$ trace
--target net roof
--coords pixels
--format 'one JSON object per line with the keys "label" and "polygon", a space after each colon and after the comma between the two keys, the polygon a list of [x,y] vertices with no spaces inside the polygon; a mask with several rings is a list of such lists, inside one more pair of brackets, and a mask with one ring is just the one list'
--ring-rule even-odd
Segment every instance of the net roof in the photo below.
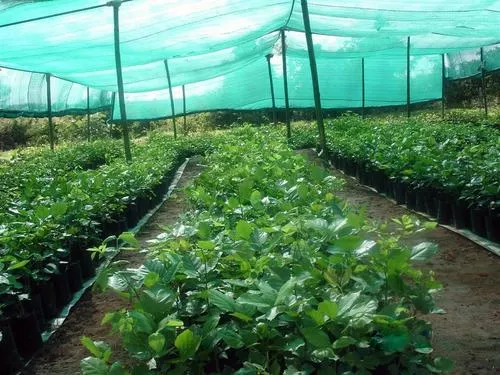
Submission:
{"label": "net roof", "polygon": [[[313,97],[301,2],[292,0],[123,0],[119,9],[120,45],[127,113],[129,119],[145,119],[172,116],[164,61],[168,60],[177,114],[182,112],[182,84],[185,88],[187,112],[221,109],[258,109],[272,106],[266,55],[273,52],[271,63],[277,106],[284,107],[281,30],[285,30],[290,99],[292,107],[313,107]],[[446,77],[455,79],[478,75],[482,68],[492,72],[500,67],[500,0],[464,0],[457,2],[438,0],[353,0],[346,2],[327,0],[309,0],[308,4],[318,67],[322,102],[325,108],[361,107],[362,90],[361,71],[364,58],[366,106],[396,105],[406,103],[407,43],[410,36],[410,87],[412,102],[439,99],[442,94],[442,54],[446,54]],[[118,91],[114,48],[113,7],[102,0],[72,0],[18,1],[9,0],[0,2],[0,67],[0,110],[39,113],[46,111],[46,84],[43,73],[50,73],[54,76],[51,88],[54,112],[70,111],[86,108],[86,86],[91,87],[91,109],[98,109],[111,105],[111,92]],[[114,117],[119,118],[118,104],[115,102]],[[479,53],[483,46],[483,64]]]}

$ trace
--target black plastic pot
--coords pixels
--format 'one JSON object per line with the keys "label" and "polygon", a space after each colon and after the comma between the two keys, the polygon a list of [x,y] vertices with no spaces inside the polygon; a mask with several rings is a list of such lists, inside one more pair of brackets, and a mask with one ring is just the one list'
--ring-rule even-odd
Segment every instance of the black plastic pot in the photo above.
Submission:
{"label": "black plastic pot", "polygon": [[452,210],[453,222],[456,228],[459,229],[470,228],[470,214],[469,209],[466,203],[460,200],[456,200],[452,206]]}
{"label": "black plastic pot", "polygon": [[437,201],[437,220],[439,224],[447,225],[452,224],[452,210],[451,205],[447,199],[445,198],[438,198]]}
{"label": "black plastic pot", "polygon": [[416,210],[420,212],[426,212],[426,207],[425,202],[427,194],[427,189],[416,189],[415,193],[416,195]]}
{"label": "black plastic pot", "polygon": [[91,258],[91,254],[90,252],[86,250],[82,250],[80,253],[80,264],[82,277],[84,280],[92,277],[95,276],[95,266]]}
{"label": "black plastic pot", "polygon": [[127,224],[128,222],[129,227],[135,227],[139,220],[140,219],[138,210],[137,206],[135,202],[131,202],[128,206],[126,212]]}
{"label": "black plastic pot", "polygon": [[52,277],[53,282],[56,296],[56,304],[58,308],[62,308],[64,306],[68,304],[71,299],[71,293],[69,283],[67,271],[63,271],[58,274],[54,274]]}
{"label": "black plastic pot", "polygon": [[391,178],[387,176],[386,177],[386,190],[385,192],[386,196],[390,198],[394,198],[394,188],[393,186],[395,181]]}
{"label": "black plastic pot", "polygon": [[149,208],[149,201],[147,198],[143,197],[139,197],[136,199],[136,203],[138,210],[139,217],[141,218],[148,212]]}
{"label": "black plastic pot", "polygon": [[75,293],[81,289],[83,285],[83,281],[82,272],[80,265],[80,261],[78,260],[71,263],[70,264],[68,270],[68,280],[70,291],[73,293]]}
{"label": "black plastic pot", "polygon": [[18,352],[23,358],[28,359],[39,349],[40,349],[43,343],[41,336],[41,331],[36,317],[34,313],[26,314],[20,317],[13,318],[11,321],[11,325],[12,331]]}
{"label": "black plastic pot", "polygon": [[43,309],[42,300],[40,294],[35,294],[31,293],[28,299],[22,301],[23,310],[30,313],[34,313],[37,319],[40,329],[43,329],[45,327],[46,321]]}
{"label": "black plastic pot", "polygon": [[397,204],[404,204],[405,202],[406,189],[405,184],[400,181],[395,180],[393,184],[394,199],[395,199]]}
{"label": "black plastic pot", "polygon": [[55,289],[52,281],[48,280],[46,281],[42,281],[34,285],[32,291],[33,294],[39,294],[41,298],[42,308],[43,306],[43,312],[46,319],[50,319],[54,318],[57,314],[57,310],[56,297]]}
{"label": "black plastic pot", "polygon": [[425,196],[425,203],[424,201],[425,207],[425,212],[432,217],[437,217],[437,213],[438,209],[437,202],[436,198],[437,194],[435,190],[431,188],[429,188],[428,190],[427,188],[427,193]]}
{"label": "black plastic pot", "polygon": [[414,189],[412,187],[408,186],[406,187],[405,196],[405,202],[408,209],[416,210],[416,193]]}
{"label": "black plastic pot", "polygon": [[485,223],[487,234],[487,238],[491,241],[495,242],[500,243],[500,213],[496,210],[490,210],[488,216],[487,215],[485,219]]}
{"label": "black plastic pot", "polygon": [[482,237],[487,237],[487,232],[486,227],[485,218],[488,214],[487,208],[481,207],[475,207],[470,210],[471,228],[472,232]]}
{"label": "black plastic pot", "polygon": [[2,334],[2,340],[0,340],[0,370],[2,374],[8,375],[13,374],[18,371],[22,367],[22,363],[16,345],[11,327],[11,323],[10,319],[4,319],[0,321],[0,331]]}

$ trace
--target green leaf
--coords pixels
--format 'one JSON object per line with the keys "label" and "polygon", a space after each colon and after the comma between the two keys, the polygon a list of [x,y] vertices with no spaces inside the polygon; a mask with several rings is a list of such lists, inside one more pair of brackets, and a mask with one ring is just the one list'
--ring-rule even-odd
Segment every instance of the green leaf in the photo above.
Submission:
{"label": "green leaf", "polygon": [[130,317],[134,318],[134,329],[135,331],[150,334],[154,331],[154,327],[155,323],[150,317],[136,310],[133,310],[128,313]]}
{"label": "green leaf", "polygon": [[235,312],[230,314],[231,315],[246,322],[248,322],[252,320],[253,319],[249,316],[243,313],[239,312]]}
{"label": "green leaf", "polygon": [[193,333],[191,330],[187,329],[177,336],[174,343],[175,347],[178,349],[180,354],[182,358],[189,358],[195,354],[201,342],[201,337]]}
{"label": "green leaf", "polygon": [[408,333],[404,333],[398,335],[394,334],[388,335],[383,337],[381,341],[381,345],[384,351],[389,353],[400,352],[404,351],[408,345],[410,340]]}
{"label": "green leaf", "polygon": [[357,340],[351,337],[347,336],[342,336],[333,343],[333,348],[335,349],[339,349],[344,348],[357,343]]}
{"label": "green leaf", "polygon": [[297,279],[293,277],[283,284],[278,292],[275,303],[273,304],[276,306],[282,304],[287,297],[291,296],[294,289],[297,283]]}
{"label": "green leaf", "polygon": [[179,320],[173,320],[168,317],[162,319],[158,325],[158,331],[159,331],[167,327],[183,327],[184,325],[183,321]]}
{"label": "green leaf", "polygon": [[318,306],[318,311],[328,316],[328,318],[333,319],[337,316],[338,309],[338,305],[334,302],[330,301],[322,301]]}
{"label": "green leaf", "polygon": [[330,340],[327,334],[318,327],[308,327],[303,329],[302,327],[301,332],[308,343],[317,348],[323,348],[327,347],[331,345]]}
{"label": "green leaf", "polygon": [[102,360],[94,357],[87,357],[80,362],[80,364],[82,375],[108,375],[109,366]]}
{"label": "green leaf", "polygon": [[427,367],[431,372],[436,373],[448,373],[450,372],[454,369],[454,365],[452,361],[447,358],[441,357],[436,357],[434,360],[432,365],[427,365]]}
{"label": "green leaf", "polygon": [[103,352],[95,345],[93,340],[86,336],[83,336],[80,340],[83,346],[94,356],[98,358],[102,358]]}
{"label": "green leaf", "polygon": [[297,336],[293,336],[293,339],[287,339],[290,340],[286,342],[283,348],[284,350],[289,351],[296,351],[300,349],[301,347],[305,346],[305,341],[301,338]]}
{"label": "green leaf", "polygon": [[246,240],[249,240],[251,235],[253,231],[253,226],[249,223],[245,221],[241,220],[237,223],[236,227],[236,231],[239,237]]}
{"label": "green leaf", "polygon": [[413,260],[420,261],[424,261],[428,259],[434,255],[438,250],[438,245],[433,243],[428,242],[424,242],[417,245],[412,248],[411,257],[410,259]]}
{"label": "green leaf", "polygon": [[244,342],[241,336],[236,332],[232,329],[227,327],[223,329],[219,332],[220,336],[229,347],[236,349],[241,348],[244,346]]}
{"label": "green leaf", "polygon": [[144,285],[148,288],[152,288],[160,279],[160,275],[154,272],[149,272],[144,279]]}
{"label": "green leaf", "polygon": [[197,245],[200,249],[209,250],[213,250],[215,247],[216,246],[214,242],[212,241],[199,241],[198,240]]}
{"label": "green leaf", "polygon": [[165,345],[166,339],[164,335],[158,332],[156,332],[148,336],[148,343],[151,348],[157,353],[160,353],[163,349]]}
{"label": "green leaf", "polygon": [[129,373],[125,371],[125,370],[119,362],[116,362],[112,364],[110,369],[108,373],[108,375],[128,375]]}
{"label": "green leaf", "polygon": [[209,302],[214,305],[221,309],[222,311],[229,312],[234,312],[236,309],[236,304],[234,300],[226,294],[223,293],[216,290],[210,290],[208,294]]}
{"label": "green leaf", "polygon": [[252,193],[253,183],[252,179],[248,178],[239,184],[239,197],[241,201],[247,201],[250,199],[251,193]]}
{"label": "green leaf", "polygon": [[65,202],[56,202],[51,206],[50,211],[52,216],[57,218],[62,216],[67,212],[68,206]]}
{"label": "green leaf", "polygon": [[29,258],[28,260],[24,260],[15,262],[11,264],[8,268],[8,270],[13,270],[21,268],[28,264],[30,262]]}
{"label": "green leaf", "polygon": [[137,240],[132,232],[124,232],[117,238],[120,240],[126,243],[135,248],[139,248],[140,246],[139,241]]}
{"label": "green leaf", "polygon": [[250,201],[251,205],[255,208],[263,206],[262,205],[261,199],[262,199],[260,191],[254,190],[251,195],[250,197]]}

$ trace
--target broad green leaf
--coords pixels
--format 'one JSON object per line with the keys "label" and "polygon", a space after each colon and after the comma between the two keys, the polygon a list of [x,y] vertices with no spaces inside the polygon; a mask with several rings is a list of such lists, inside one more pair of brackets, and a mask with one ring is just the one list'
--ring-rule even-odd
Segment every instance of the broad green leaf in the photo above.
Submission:
{"label": "broad green leaf", "polygon": [[293,336],[292,338],[288,338],[289,342],[288,340],[283,347],[284,350],[289,351],[296,351],[300,349],[301,347],[305,346],[305,343],[303,339],[297,336]]}
{"label": "broad green leaf", "polygon": [[28,260],[24,260],[15,262],[11,264],[8,268],[8,270],[13,270],[21,268],[28,264],[30,262],[29,258]]}
{"label": "broad green leaf", "polygon": [[134,329],[138,332],[143,332],[149,334],[150,334],[154,331],[154,327],[155,323],[150,317],[136,310],[133,310],[128,313],[130,317],[134,318]]}
{"label": "broad green leaf", "polygon": [[408,333],[398,334],[393,334],[382,337],[381,341],[381,345],[384,351],[389,353],[400,352],[404,351],[408,345],[410,340]]}
{"label": "broad green leaf", "polygon": [[108,375],[109,368],[107,364],[103,360],[93,357],[87,357],[80,362],[81,372],[82,370],[82,375]]}
{"label": "broad green leaf", "polygon": [[166,339],[164,335],[158,332],[156,332],[148,336],[148,343],[151,348],[157,353],[160,353],[163,349],[165,345]]}
{"label": "broad green leaf", "polygon": [[177,336],[174,343],[175,347],[178,349],[180,354],[182,358],[189,358],[195,354],[201,342],[201,337],[193,333],[191,330],[187,329]]}
{"label": "broad green leaf", "polygon": [[248,201],[250,198],[252,191],[253,186],[253,182],[252,179],[247,178],[249,179],[247,179],[240,183],[239,188],[239,197],[241,201]]}
{"label": "broad green leaf", "polygon": [[93,340],[86,336],[82,336],[84,337],[81,337],[80,341],[85,348],[95,357],[100,358],[102,358],[103,353],[95,344]]}
{"label": "broad green leaf", "polygon": [[140,246],[139,242],[135,237],[135,235],[131,232],[124,232],[117,238],[122,241],[123,241],[131,246],[135,248],[139,248]]}
{"label": "broad green leaf", "polygon": [[262,199],[260,191],[254,190],[251,195],[250,197],[250,201],[251,205],[255,208],[260,207],[262,206],[261,199]]}
{"label": "broad green leaf", "polygon": [[339,349],[344,348],[357,343],[357,340],[352,337],[346,336],[342,336],[333,343],[333,348],[335,349]]}
{"label": "broad green leaf", "polygon": [[276,306],[282,304],[285,300],[287,298],[292,294],[297,283],[297,279],[293,277],[283,284],[278,292],[275,303],[273,304]]}
{"label": "broad green leaf", "polygon": [[236,309],[236,304],[234,300],[229,296],[228,295],[218,291],[219,290],[210,290],[209,293],[209,302],[222,310],[226,312],[234,312]]}
{"label": "broad green leaf", "polygon": [[454,365],[452,361],[450,359],[443,357],[436,357],[433,362],[433,365],[428,365],[428,367],[432,372],[439,373],[449,373],[454,369]]}
{"label": "broad green leaf", "polygon": [[438,245],[433,243],[427,242],[422,242],[412,248],[411,256],[410,260],[422,261],[426,260],[432,257],[438,250]]}
{"label": "broad green leaf", "polygon": [[237,318],[246,322],[248,322],[252,320],[252,317],[249,316],[243,313],[239,312],[236,312],[229,314]]}
{"label": "broad green leaf", "polygon": [[160,279],[160,275],[154,272],[149,272],[144,279],[144,285],[148,288],[152,288]]}
{"label": "broad green leaf", "polygon": [[216,246],[214,242],[212,241],[198,241],[197,244],[199,248],[206,250],[213,250],[215,247]]}
{"label": "broad green leaf", "polygon": [[306,341],[313,346],[317,348],[322,348],[329,347],[331,344],[330,340],[327,334],[318,327],[308,327],[300,329],[302,334],[303,334]]}
{"label": "broad green leaf", "polygon": [[251,235],[253,231],[253,226],[249,223],[245,221],[241,220],[237,223],[236,227],[236,231],[239,237],[246,240],[249,240]]}
{"label": "broad green leaf", "polygon": [[322,301],[318,306],[318,311],[328,316],[328,318],[333,319],[337,316],[338,309],[338,305],[334,302],[330,301]]}
{"label": "broad green leaf", "polygon": [[62,216],[67,212],[68,206],[65,202],[57,202],[53,204],[50,209],[51,215],[57,218]]}
{"label": "broad green leaf", "polygon": [[158,325],[158,331],[168,327],[183,327],[184,325],[183,321],[179,320],[173,320],[168,317],[165,317],[167,318],[162,319]]}
{"label": "broad green leaf", "polygon": [[232,329],[228,327],[226,327],[219,332],[220,337],[223,339],[226,344],[232,348],[236,349],[241,348],[244,346],[244,342],[241,336],[236,332]]}

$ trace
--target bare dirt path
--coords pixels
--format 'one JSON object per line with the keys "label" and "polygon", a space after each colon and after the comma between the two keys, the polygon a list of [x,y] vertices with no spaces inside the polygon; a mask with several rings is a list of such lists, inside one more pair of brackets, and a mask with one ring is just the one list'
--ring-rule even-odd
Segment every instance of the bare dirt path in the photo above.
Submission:
{"label": "bare dirt path", "polygon": [[[426,268],[434,270],[437,278],[443,285],[443,289],[436,295],[437,305],[447,312],[442,315],[429,315],[425,318],[432,322],[434,333],[433,344],[436,354],[448,357],[454,361],[455,367],[453,374],[468,375],[483,375],[500,374],[500,258],[471,241],[442,227],[421,233],[411,241],[431,241],[439,244],[440,252],[423,266]],[[342,178],[346,181],[344,188],[338,195],[355,208],[364,208],[369,219],[384,221],[410,213],[405,207],[399,206],[380,195],[364,187],[354,180],[331,167],[331,173],[335,176]]]}
{"label": "bare dirt path", "polygon": [[[102,340],[110,343],[113,349],[118,347],[118,338],[109,336],[109,326],[102,326],[101,321],[106,312],[113,311],[125,307],[124,301],[110,293],[99,294],[87,291],[61,327],[50,339],[34,359],[28,368],[22,373],[28,375],[71,375],[80,373],[80,360],[89,355],[85,348],[80,343],[80,337],[88,336],[95,340]],[[147,223],[136,236],[143,248],[147,246],[147,241],[154,238],[163,232],[163,228],[176,222],[180,214],[188,208],[184,198],[183,189],[191,183],[194,179],[202,171],[203,167],[199,165],[200,159],[195,157],[189,161],[172,195]],[[136,265],[144,259],[144,255],[138,253],[118,255]]]}

